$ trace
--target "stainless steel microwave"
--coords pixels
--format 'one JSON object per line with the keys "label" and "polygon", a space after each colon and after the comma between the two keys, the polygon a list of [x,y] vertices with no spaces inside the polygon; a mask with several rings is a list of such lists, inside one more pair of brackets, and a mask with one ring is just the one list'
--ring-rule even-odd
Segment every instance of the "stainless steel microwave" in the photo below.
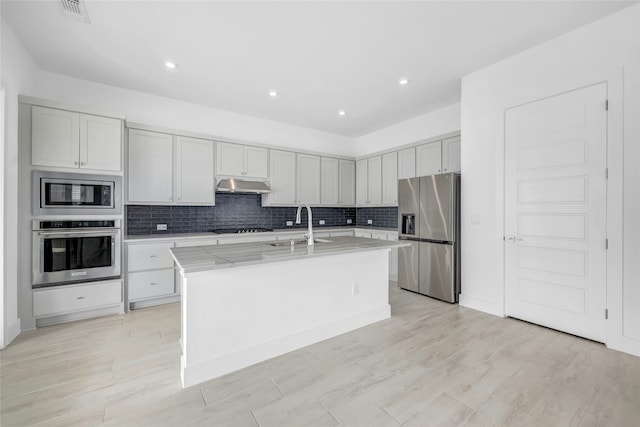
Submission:
{"label": "stainless steel microwave", "polygon": [[120,215],[122,211],[121,195],[122,185],[120,176],[84,174],[38,171],[32,171],[32,207],[34,215]]}

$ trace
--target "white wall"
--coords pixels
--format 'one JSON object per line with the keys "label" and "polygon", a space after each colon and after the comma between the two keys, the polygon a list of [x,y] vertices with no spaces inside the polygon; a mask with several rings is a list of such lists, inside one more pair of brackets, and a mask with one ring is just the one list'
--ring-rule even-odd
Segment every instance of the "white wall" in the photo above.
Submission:
{"label": "white wall", "polygon": [[38,80],[37,97],[74,104],[96,107],[126,114],[127,121],[239,140],[339,155],[354,156],[354,139],[352,138],[244,115],[186,102],[92,82],[49,72],[41,71]]}
{"label": "white wall", "polygon": [[18,170],[18,94],[34,92],[37,75],[37,67],[4,19],[1,19],[1,81],[2,87],[5,91],[5,117],[3,154],[4,158],[2,176],[4,180],[3,185],[4,196],[3,211],[3,232],[4,240],[2,244],[3,254],[2,311],[2,336],[0,340],[0,348],[4,348],[20,331],[17,307],[18,293],[18,237],[17,228],[19,212],[17,208],[18,204],[17,184]]}
{"label": "white wall", "polygon": [[[504,158],[504,112],[506,108],[606,80],[608,85],[610,108],[608,118],[608,235],[610,243],[607,270],[607,302],[610,316],[607,325],[607,346],[640,355],[640,263],[640,150],[639,146],[640,88],[639,52],[640,48],[640,4],[634,6],[464,77],[462,83],[462,169],[464,173],[464,184],[462,188],[462,286],[461,305],[504,316],[503,188]],[[471,224],[472,215],[480,218],[480,224]]]}
{"label": "white wall", "polygon": [[376,152],[381,151],[399,146],[416,142],[448,133],[460,130],[461,122],[461,104],[457,103],[419,116],[357,138],[356,143],[355,156],[364,156]]}

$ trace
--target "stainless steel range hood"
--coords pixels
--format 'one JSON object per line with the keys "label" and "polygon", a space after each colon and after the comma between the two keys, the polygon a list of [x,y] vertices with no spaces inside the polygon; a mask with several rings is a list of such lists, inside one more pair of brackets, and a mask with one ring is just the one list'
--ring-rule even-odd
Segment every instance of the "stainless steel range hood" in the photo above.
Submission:
{"label": "stainless steel range hood", "polygon": [[267,183],[260,181],[249,181],[230,178],[231,179],[221,179],[217,185],[216,192],[245,193],[259,194],[268,193],[271,191]]}

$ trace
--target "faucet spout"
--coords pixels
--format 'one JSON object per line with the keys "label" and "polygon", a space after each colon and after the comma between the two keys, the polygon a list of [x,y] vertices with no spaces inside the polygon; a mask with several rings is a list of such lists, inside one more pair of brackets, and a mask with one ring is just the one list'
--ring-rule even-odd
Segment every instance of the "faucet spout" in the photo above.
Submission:
{"label": "faucet spout", "polygon": [[308,232],[306,233],[307,243],[308,246],[314,246],[314,241],[312,225],[312,213],[311,209],[307,203],[298,206],[296,214],[296,224],[301,224],[301,211],[304,206],[307,210],[308,216]]}

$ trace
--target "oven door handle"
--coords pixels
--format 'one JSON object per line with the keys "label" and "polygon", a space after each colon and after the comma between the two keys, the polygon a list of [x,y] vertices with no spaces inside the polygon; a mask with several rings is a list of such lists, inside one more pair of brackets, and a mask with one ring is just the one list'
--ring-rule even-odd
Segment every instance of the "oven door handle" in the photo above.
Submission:
{"label": "oven door handle", "polygon": [[51,231],[36,231],[37,234],[41,236],[51,236],[56,235],[61,236],[88,235],[104,236],[105,235],[116,235],[120,232],[119,228],[118,230],[100,230],[102,231],[94,230],[81,230],[69,232]]}

